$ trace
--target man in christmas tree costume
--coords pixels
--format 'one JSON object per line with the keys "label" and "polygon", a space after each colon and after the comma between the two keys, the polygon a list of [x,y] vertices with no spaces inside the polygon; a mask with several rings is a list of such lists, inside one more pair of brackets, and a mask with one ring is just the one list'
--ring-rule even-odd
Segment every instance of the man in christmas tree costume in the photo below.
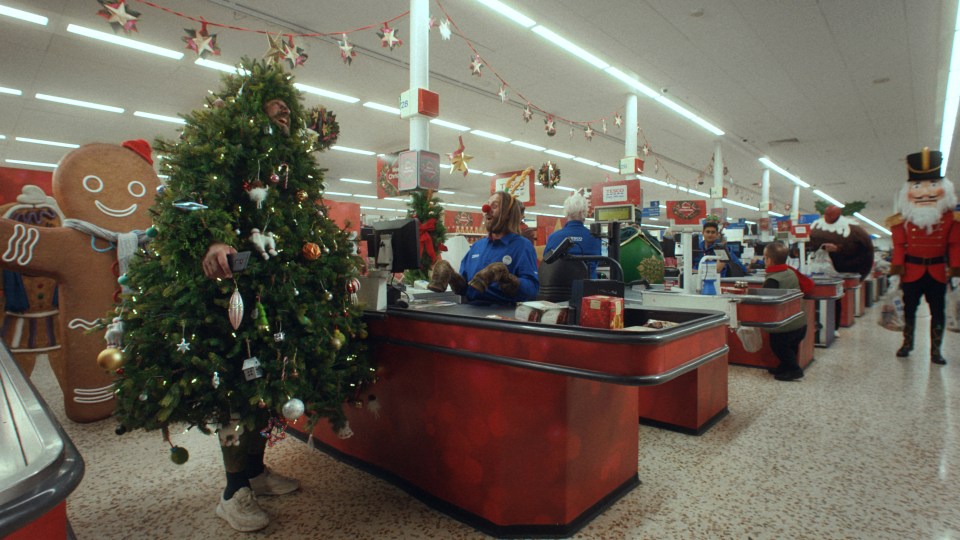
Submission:
{"label": "man in christmas tree costume", "polygon": [[[172,460],[182,464],[188,453],[170,441],[169,424],[182,423],[208,433],[218,428],[228,483],[215,512],[238,531],[256,531],[269,525],[269,517],[259,506],[254,495],[279,495],[298,489],[298,481],[272,473],[263,463],[264,445],[283,437],[287,421],[307,415],[306,429],[311,432],[318,418],[327,417],[342,436],[350,436],[342,408],[345,399],[356,399],[361,384],[372,377],[359,340],[367,334],[347,291],[357,269],[349,236],[327,218],[322,203],[322,172],[311,159],[312,141],[304,127],[304,114],[290,76],[275,64],[245,61],[240,76],[225,76],[223,89],[208,99],[207,108],[189,113],[179,143],[158,142],[170,183],[155,199],[153,241],[137,258],[123,279],[131,289],[119,311],[124,327],[123,355],[125,363],[117,382],[119,432],[132,428],[161,429],[172,448]],[[246,267],[242,264],[246,252],[251,252]]]}
{"label": "man in christmas tree costume", "polygon": [[893,253],[890,274],[900,276],[905,308],[904,341],[896,356],[907,357],[913,349],[916,312],[921,296],[925,298],[931,313],[930,339],[931,343],[931,362],[941,365],[947,364],[940,351],[943,336],[945,317],[945,295],[949,264],[949,277],[960,276],[960,217],[954,210],[957,200],[953,184],[941,175],[942,153],[924,148],[923,152],[907,155],[908,183],[901,189],[899,202],[900,212],[885,221],[892,232]]}
{"label": "man in christmas tree costume", "polygon": [[488,303],[511,303],[532,300],[536,297],[539,287],[536,252],[532,243],[519,235],[521,216],[520,203],[510,193],[499,191],[491,195],[487,204],[483,205],[484,223],[489,235],[474,243],[461,262],[460,273],[455,272],[448,262],[441,260],[436,263],[429,289],[436,291],[446,291],[448,284],[456,294],[464,295],[469,302]]}

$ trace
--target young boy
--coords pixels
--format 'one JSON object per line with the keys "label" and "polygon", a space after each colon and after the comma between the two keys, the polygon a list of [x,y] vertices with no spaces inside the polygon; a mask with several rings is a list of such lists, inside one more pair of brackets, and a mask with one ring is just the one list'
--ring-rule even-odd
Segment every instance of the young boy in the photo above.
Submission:
{"label": "young boy", "polygon": [[[780,361],[779,367],[769,370],[777,381],[794,381],[803,377],[804,373],[798,362],[798,348],[806,333],[807,328],[806,315],[804,317],[781,328],[769,331],[769,339],[771,348]],[[813,282],[794,268],[786,264],[789,252],[789,248],[781,242],[772,242],[764,248],[764,262],[766,270],[766,278],[763,288],[790,289],[800,289],[806,294],[814,286]]]}

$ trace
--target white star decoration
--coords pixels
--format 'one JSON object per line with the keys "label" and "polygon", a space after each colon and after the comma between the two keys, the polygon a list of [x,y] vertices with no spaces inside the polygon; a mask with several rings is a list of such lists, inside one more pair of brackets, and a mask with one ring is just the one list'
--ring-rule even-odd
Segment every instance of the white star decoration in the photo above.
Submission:
{"label": "white star decoration", "polygon": [[502,103],[504,103],[509,100],[508,99],[506,87],[502,84],[501,83],[500,88],[498,94],[500,98]]}
{"label": "white star decoration", "polygon": [[622,116],[618,113],[616,113],[614,119],[615,124],[618,128],[622,126]]}
{"label": "white star decoration", "polygon": [[585,137],[588,141],[592,141],[592,137],[593,137],[595,132],[590,124],[589,123],[584,131]]}
{"label": "white star decoration", "polygon": [[354,46],[348,40],[346,34],[342,34],[342,41],[338,41],[338,46],[341,52],[341,58],[345,64],[351,65],[353,57],[357,55],[353,50]]}
{"label": "white star decoration", "polygon": [[178,345],[177,343],[177,351],[184,354],[190,350],[190,343],[186,342],[185,337],[183,337]]}
{"label": "white star decoration", "polygon": [[439,30],[442,40],[450,40],[452,35],[451,28],[451,24],[449,19],[445,19],[439,23]]}
{"label": "white star decoration", "polygon": [[390,27],[385,24],[377,34],[381,39],[381,47],[388,47],[391,51],[396,47],[402,45],[402,41],[396,36],[396,30]]}
{"label": "white star decoration", "polygon": [[482,76],[481,71],[484,65],[479,55],[474,55],[471,60],[470,65],[471,74],[479,77]]}
{"label": "white star decoration", "polygon": [[120,3],[116,4],[104,4],[104,8],[109,12],[108,22],[118,24],[128,33],[131,28],[136,29],[134,24],[138,19],[138,17],[127,11],[125,3]]}
{"label": "white star decoration", "polygon": [[524,109],[522,113],[522,117],[524,121],[524,122],[529,123],[533,116],[533,113],[531,109],[529,104],[527,104]]}

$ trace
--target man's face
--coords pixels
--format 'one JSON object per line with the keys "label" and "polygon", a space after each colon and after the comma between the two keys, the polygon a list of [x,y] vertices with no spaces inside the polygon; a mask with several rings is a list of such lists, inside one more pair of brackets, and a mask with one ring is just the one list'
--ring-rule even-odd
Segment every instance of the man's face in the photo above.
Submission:
{"label": "man's face", "polygon": [[707,244],[715,243],[719,235],[718,228],[709,227],[702,230],[703,241]]}
{"label": "man's face", "polygon": [[907,198],[913,206],[926,207],[936,207],[939,200],[943,198],[945,194],[942,184],[940,180],[925,180],[921,181],[910,181],[907,193]]}
{"label": "man's face", "polygon": [[290,127],[290,111],[286,103],[280,99],[274,99],[264,103],[264,111],[270,120],[282,130],[285,135],[289,135]]}
{"label": "man's face", "polygon": [[484,215],[484,222],[488,231],[490,231],[493,224],[496,219],[500,214],[501,208],[501,202],[500,198],[497,194],[493,194],[488,200],[487,205],[489,209]]}

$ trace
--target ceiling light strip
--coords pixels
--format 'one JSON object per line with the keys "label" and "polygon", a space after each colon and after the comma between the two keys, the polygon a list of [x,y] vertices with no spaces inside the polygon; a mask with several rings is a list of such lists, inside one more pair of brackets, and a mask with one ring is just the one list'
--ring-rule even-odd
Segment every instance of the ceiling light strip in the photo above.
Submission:
{"label": "ceiling light strip", "polygon": [[498,0],[477,0],[477,2],[504,16],[510,20],[523,26],[526,28],[530,28],[536,25],[535,21],[503,3]]}
{"label": "ceiling light strip", "polygon": [[541,146],[517,140],[511,140],[510,143],[517,146],[540,152],[541,152],[547,149]]}
{"label": "ceiling light strip", "polygon": [[358,179],[346,178],[340,178],[339,181],[342,182],[360,184],[372,184],[372,181]]}
{"label": "ceiling light strip", "polygon": [[304,84],[300,83],[294,83],[294,87],[303,92],[312,94],[353,104],[359,102],[361,99],[339,93]]}
{"label": "ceiling light strip", "polygon": [[804,188],[809,188],[810,184],[807,183],[770,160],[768,157],[762,157],[758,159],[761,163],[774,170],[783,176]]}
{"label": "ceiling light strip", "polygon": [[363,107],[368,108],[375,110],[392,114],[399,116],[400,114],[400,109],[392,107],[382,104],[375,102],[369,101],[362,104]]}
{"label": "ceiling light strip", "polygon": [[943,156],[942,163],[942,170],[946,171],[951,149],[957,119],[958,109],[960,109],[960,6],[957,10],[957,18],[954,24],[954,32],[946,91],[944,102],[944,107],[940,140],[940,150]]}
{"label": "ceiling light strip", "polygon": [[197,58],[194,63],[199,66],[217,70],[220,71],[233,74],[241,74],[245,75],[249,74],[249,71],[240,67],[226,64],[202,58]]}
{"label": "ceiling light strip", "polygon": [[160,56],[178,60],[183,58],[184,54],[181,52],[137,41],[112,34],[95,30],[85,27],[73,24],[69,24],[66,31],[76,34],[121,46]]}
{"label": "ceiling light strip", "polygon": [[431,124],[433,124],[451,129],[459,131],[469,131],[471,128],[462,125],[436,118],[435,118],[430,121]]}
{"label": "ceiling light strip", "polygon": [[48,24],[48,18],[44,16],[2,5],[0,5],[0,15],[1,15],[45,26]]}
{"label": "ceiling light strip", "polygon": [[835,205],[840,208],[846,207],[845,205],[822,191],[818,189],[813,189],[813,193],[817,195],[823,199]]}
{"label": "ceiling light strip", "polygon": [[5,162],[14,164],[43,167],[54,168],[54,169],[58,167],[58,165],[49,163],[29,161],[20,160],[12,159],[5,159]]}
{"label": "ceiling light strip", "polygon": [[13,95],[18,96],[22,95],[22,91],[17,89],[5,87],[0,87],[0,93]]}
{"label": "ceiling light strip", "polygon": [[126,109],[96,103],[55,96],[39,93],[35,95],[37,99],[75,106],[117,113],[123,113]]}
{"label": "ceiling light strip", "polygon": [[15,137],[15,141],[29,143],[60,147],[69,148],[79,148],[79,145],[70,143],[64,143],[60,142],[37,139],[22,137]]}
{"label": "ceiling light strip", "polygon": [[722,202],[729,204],[747,209],[755,211],[759,211],[758,207],[754,206],[730,199],[722,198]]}
{"label": "ceiling light strip", "polygon": [[481,130],[473,129],[470,133],[478,136],[494,140],[500,142],[509,142],[512,140],[510,138],[488,132]]}
{"label": "ceiling light strip", "polygon": [[161,121],[178,124],[186,124],[186,122],[183,118],[162,115],[140,111],[135,111],[133,114],[134,116],[156,120]]}
{"label": "ceiling light strip", "polygon": [[605,69],[611,65],[579,46],[542,25],[538,25],[532,28],[532,31],[553,44],[581,59],[600,69]]}
{"label": "ceiling light strip", "polygon": [[377,154],[371,151],[353,148],[340,145],[337,145],[329,147],[333,150],[369,156],[373,156]]}
{"label": "ceiling light strip", "polygon": [[886,234],[888,236],[892,234],[889,230],[885,228],[873,221],[858,212],[854,212],[854,216]]}

